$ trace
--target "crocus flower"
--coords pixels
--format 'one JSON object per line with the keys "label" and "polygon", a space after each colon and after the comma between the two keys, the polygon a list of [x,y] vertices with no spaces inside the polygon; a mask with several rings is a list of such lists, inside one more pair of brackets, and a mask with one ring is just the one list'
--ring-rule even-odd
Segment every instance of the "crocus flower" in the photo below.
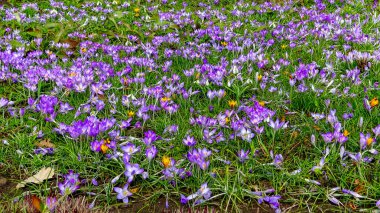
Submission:
{"label": "crocus flower", "polygon": [[237,154],[238,157],[240,162],[242,163],[249,159],[249,150],[246,151],[242,149],[243,150],[240,150]]}
{"label": "crocus flower", "polygon": [[369,100],[366,98],[364,98],[363,101],[364,108],[368,111],[371,111],[371,106]]}
{"label": "crocus flower", "polygon": [[250,129],[244,128],[243,127],[240,131],[240,134],[239,134],[242,139],[246,141],[250,142],[254,136],[254,132],[253,134]]}
{"label": "crocus flower", "polygon": [[371,136],[368,132],[367,134],[360,133],[360,147],[363,151],[367,146],[370,146],[371,144],[376,142],[377,141],[373,138]]}
{"label": "crocus flower", "polygon": [[145,154],[147,158],[149,161],[153,159],[157,154],[157,148],[154,146],[150,146],[152,147],[148,147],[146,150],[146,153]]}
{"label": "crocus flower", "polygon": [[133,180],[135,175],[138,175],[143,173],[144,171],[144,169],[140,168],[140,165],[138,164],[130,164],[128,163],[124,166],[126,167],[126,171],[124,173],[125,175],[128,179],[128,183],[131,183]]}
{"label": "crocus flower", "polygon": [[49,155],[53,154],[55,150],[53,149],[55,148],[45,148],[39,147],[41,148],[34,149],[34,153],[37,154],[45,155]]}
{"label": "crocus flower", "polygon": [[363,198],[365,197],[353,191],[345,189],[342,189],[342,192],[345,194],[349,194],[355,197],[356,198]]}
{"label": "crocus flower", "polygon": [[121,147],[121,150],[125,153],[131,156],[136,153],[140,151],[140,147],[133,144],[133,143],[129,143],[126,145]]}
{"label": "crocus flower", "polygon": [[275,130],[282,129],[280,128],[284,129],[288,127],[287,126],[288,122],[280,122],[280,121],[277,117],[276,121],[271,120],[273,119],[270,120],[268,125],[274,129]]}
{"label": "crocus flower", "polygon": [[80,188],[80,186],[81,182],[79,178],[79,174],[74,173],[71,169],[68,174],[64,176],[64,181],[58,184],[58,188],[59,188],[62,195],[66,195],[71,194]]}
{"label": "crocus flower", "polygon": [[114,190],[117,194],[117,199],[122,200],[123,200],[123,201],[126,205],[129,201],[128,196],[129,198],[132,194],[128,189],[129,185],[127,183],[123,188],[115,187],[114,186]]}
{"label": "crocus flower", "polygon": [[46,198],[46,206],[50,212],[55,212],[55,209],[58,203],[58,201],[56,197],[50,197],[50,196]]}
{"label": "crocus flower", "polygon": [[211,197],[211,193],[212,193],[210,189],[209,190],[208,185],[209,184],[206,183],[202,184],[200,189],[195,193],[188,196],[187,197],[181,194],[181,203],[184,204],[188,203],[188,201],[195,199],[194,205],[198,205],[198,204],[202,203],[207,200]]}
{"label": "crocus flower", "polygon": [[148,146],[152,144],[152,143],[156,141],[160,138],[154,131],[150,130],[148,130],[148,131],[144,133],[144,137],[143,139],[144,143]]}
{"label": "crocus flower", "polygon": [[379,125],[374,128],[372,130],[375,135],[375,139],[376,138],[380,135],[380,125]]}
{"label": "crocus flower", "polygon": [[276,213],[279,212],[281,212],[280,207],[279,199],[282,197],[279,195],[275,195],[273,196],[267,196],[260,198],[259,197],[258,203],[260,204],[264,202],[268,203],[271,207],[273,209],[275,209]]}
{"label": "crocus flower", "polygon": [[0,98],[0,108],[1,108],[7,105],[9,101],[5,98]]}
{"label": "crocus flower", "polygon": [[192,147],[196,145],[196,141],[194,137],[188,136],[187,137],[183,139],[183,143],[184,145]]}

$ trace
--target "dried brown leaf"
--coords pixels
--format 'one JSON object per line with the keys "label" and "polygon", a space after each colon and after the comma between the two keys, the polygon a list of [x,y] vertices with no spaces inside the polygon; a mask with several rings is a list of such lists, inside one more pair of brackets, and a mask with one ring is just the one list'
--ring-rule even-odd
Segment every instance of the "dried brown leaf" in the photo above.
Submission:
{"label": "dried brown leaf", "polygon": [[52,143],[51,143],[50,139],[45,139],[36,144],[38,147],[45,148],[55,148],[55,145]]}
{"label": "dried brown leaf", "polygon": [[16,187],[18,189],[23,187],[27,184],[30,183],[34,183],[39,184],[43,182],[45,180],[52,178],[54,175],[54,169],[49,167],[47,168],[44,167],[38,172],[34,175],[19,183]]}

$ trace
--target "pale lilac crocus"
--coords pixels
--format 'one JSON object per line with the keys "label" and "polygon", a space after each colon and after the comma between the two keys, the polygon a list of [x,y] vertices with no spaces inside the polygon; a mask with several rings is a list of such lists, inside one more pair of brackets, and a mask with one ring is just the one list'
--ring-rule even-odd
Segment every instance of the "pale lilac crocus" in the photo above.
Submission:
{"label": "pale lilac crocus", "polygon": [[153,146],[149,147],[146,149],[146,153],[145,154],[148,160],[151,161],[153,159],[154,159],[157,154],[157,150],[156,146]]}
{"label": "pale lilac crocus", "polygon": [[192,147],[196,145],[196,141],[195,138],[188,135],[187,137],[183,139],[183,143],[184,145]]}
{"label": "pale lilac crocus", "polygon": [[128,196],[129,198],[132,194],[128,189],[129,185],[127,184],[122,188],[118,187],[114,187],[114,191],[117,193],[117,199],[122,200],[123,200],[123,202],[127,204],[129,201]]}
{"label": "pale lilac crocus", "polygon": [[240,131],[240,134],[239,134],[242,139],[246,141],[250,142],[254,136],[254,132],[253,134],[250,129],[244,128],[243,127]]}

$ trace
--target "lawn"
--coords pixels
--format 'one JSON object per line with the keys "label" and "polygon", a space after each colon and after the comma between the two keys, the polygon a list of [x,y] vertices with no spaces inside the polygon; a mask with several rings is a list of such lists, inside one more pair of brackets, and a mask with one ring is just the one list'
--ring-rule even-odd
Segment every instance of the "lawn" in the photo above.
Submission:
{"label": "lawn", "polygon": [[380,14],[376,1],[307,0],[281,1],[231,1],[227,0],[189,1],[158,0],[136,1],[32,1],[0,0],[0,205],[3,212],[165,212],[202,210],[213,212],[271,212],[380,211],[380,105]]}

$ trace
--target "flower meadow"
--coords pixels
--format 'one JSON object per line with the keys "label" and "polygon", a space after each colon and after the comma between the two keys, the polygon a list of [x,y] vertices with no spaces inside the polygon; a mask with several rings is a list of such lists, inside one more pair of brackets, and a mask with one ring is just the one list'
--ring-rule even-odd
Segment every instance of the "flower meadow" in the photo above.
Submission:
{"label": "flower meadow", "polygon": [[0,194],[0,204],[7,208],[30,199],[36,212],[59,212],[59,204],[83,195],[88,203],[87,210],[93,209],[132,208],[135,203],[144,202],[144,206],[154,206],[163,198],[165,209],[214,207],[222,211],[238,211],[243,208],[255,206],[267,211],[278,212],[336,210],[375,210],[380,208],[380,161],[378,141],[380,137],[380,62],[380,11],[375,1],[328,0],[302,1],[186,1],[70,1],[62,2],[52,0],[27,3],[0,1],[0,174],[16,184],[45,167],[54,168],[56,174],[48,180],[30,183],[16,191],[13,186]]}

